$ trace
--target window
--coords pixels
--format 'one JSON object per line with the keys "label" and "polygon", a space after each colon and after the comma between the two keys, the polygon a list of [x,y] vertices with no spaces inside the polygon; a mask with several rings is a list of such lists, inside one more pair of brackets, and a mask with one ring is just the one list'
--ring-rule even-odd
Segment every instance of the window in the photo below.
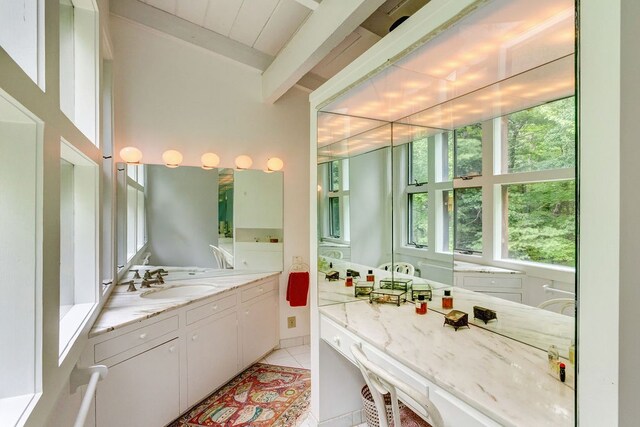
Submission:
{"label": "window", "polygon": [[60,318],[59,353],[61,362],[77,337],[98,298],[98,202],[97,198],[99,181],[98,177],[99,171],[97,164],[66,142],[61,141],[60,179]]}
{"label": "window", "polygon": [[425,193],[410,193],[408,198],[409,208],[409,230],[408,243],[419,248],[428,246],[428,193],[424,192]]}
{"label": "window", "polygon": [[482,189],[478,187],[470,188],[458,188],[454,190],[454,232],[455,236],[454,243],[454,249],[462,253],[482,253]]}
{"label": "window", "polygon": [[540,263],[561,265],[575,267],[575,216],[576,212],[575,195],[575,185],[574,180],[564,181],[506,185],[502,187],[503,201],[503,238],[505,246],[503,252],[507,258]]}
{"label": "window", "polygon": [[549,170],[574,167],[575,161],[575,109],[574,102],[575,98],[571,97],[508,115],[508,133],[502,148],[504,154],[502,167],[504,173],[510,173]]}
{"label": "window", "polygon": [[443,252],[452,252],[454,245],[454,232],[453,209],[454,204],[453,201],[453,190],[442,191],[441,216],[442,220],[441,224],[442,242],[440,250]]}
{"label": "window", "polygon": [[482,175],[482,125],[479,123],[456,129],[453,133],[454,163],[455,177],[466,177]]}
{"label": "window", "polygon": [[43,224],[37,213],[42,209],[42,192],[38,184],[42,177],[42,166],[38,159],[42,148],[42,122],[24,112],[24,108],[0,91],[0,158],[7,159],[0,170],[0,180],[3,184],[0,202],[0,269],[3,281],[0,302],[0,341],[3,345],[0,355],[0,403],[3,425],[17,425],[20,417],[40,389],[41,380],[42,312],[42,282],[40,278],[42,270],[41,242],[42,232],[38,224]]}
{"label": "window", "polygon": [[427,183],[428,181],[428,138],[418,140],[410,143],[409,150],[409,184],[413,184],[417,185]]}
{"label": "window", "polygon": [[322,188],[323,186],[319,188],[321,197],[319,205],[320,209],[319,213],[321,218],[322,228],[320,232],[323,237],[341,241],[348,244],[350,238],[349,215],[350,215],[349,206],[349,159],[343,159],[341,160],[335,160],[318,166],[318,173],[319,181],[326,183],[327,191]]}
{"label": "window", "polygon": [[145,195],[145,165],[126,165],[127,174],[126,179],[126,251],[127,257],[126,262],[131,261],[147,243],[146,226]]}
{"label": "window", "polygon": [[97,144],[97,131],[98,73],[98,47],[99,43],[98,30],[98,17],[92,2],[82,2],[75,0],[60,0],[59,15],[60,24],[59,28],[60,56],[60,108],[63,112],[88,139]]}
{"label": "window", "polygon": [[43,15],[42,10],[44,1],[10,1],[0,1],[0,45],[32,80],[44,88],[43,63],[43,48]]}
{"label": "window", "polygon": [[340,238],[341,234],[340,219],[340,199],[337,197],[330,197],[329,200],[330,224],[330,236],[336,238]]}

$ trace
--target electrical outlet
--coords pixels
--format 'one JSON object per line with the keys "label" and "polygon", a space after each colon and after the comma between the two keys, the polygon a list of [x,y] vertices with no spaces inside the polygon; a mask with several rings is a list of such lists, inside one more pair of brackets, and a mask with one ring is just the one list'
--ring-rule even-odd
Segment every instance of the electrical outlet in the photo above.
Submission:
{"label": "electrical outlet", "polygon": [[303,263],[303,258],[300,256],[293,256],[292,261],[293,264],[299,264]]}
{"label": "electrical outlet", "polygon": [[296,318],[295,316],[291,316],[287,318],[288,329],[289,328],[295,328],[296,326]]}

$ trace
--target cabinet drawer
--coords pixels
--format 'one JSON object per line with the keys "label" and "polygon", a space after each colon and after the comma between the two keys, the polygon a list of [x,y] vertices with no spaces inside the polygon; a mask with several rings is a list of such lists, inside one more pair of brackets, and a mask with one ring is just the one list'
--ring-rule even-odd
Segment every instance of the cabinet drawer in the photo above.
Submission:
{"label": "cabinet drawer", "polygon": [[277,281],[275,280],[271,280],[265,283],[246,289],[242,290],[241,295],[241,301],[245,302],[265,294],[275,289]]}
{"label": "cabinet drawer", "polygon": [[522,278],[516,277],[517,278],[509,277],[501,277],[491,276],[489,277],[463,277],[463,287],[469,289],[498,289],[496,288],[505,289],[522,289]]}
{"label": "cabinet drawer", "polygon": [[236,305],[236,295],[234,294],[220,299],[204,305],[194,309],[188,310],[186,314],[186,323],[189,325],[212,315],[219,313]]}
{"label": "cabinet drawer", "polygon": [[355,360],[351,352],[350,348],[352,344],[356,343],[360,344],[361,341],[357,339],[354,335],[350,333],[343,328],[332,321],[322,316],[321,319],[320,330],[321,338],[352,362],[355,363]]}
{"label": "cabinet drawer", "polygon": [[141,345],[163,335],[178,329],[178,315],[172,317],[142,328],[133,331],[95,345],[95,362],[98,362],[120,353],[136,346]]}

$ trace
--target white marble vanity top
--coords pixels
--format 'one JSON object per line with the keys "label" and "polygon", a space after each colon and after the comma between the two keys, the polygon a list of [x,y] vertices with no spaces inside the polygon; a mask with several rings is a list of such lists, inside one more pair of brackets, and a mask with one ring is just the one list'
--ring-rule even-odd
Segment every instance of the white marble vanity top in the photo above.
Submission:
{"label": "white marble vanity top", "polygon": [[479,264],[468,262],[458,261],[454,261],[454,266],[453,270],[457,273],[477,273],[500,274],[522,274],[522,272],[493,266]]}
{"label": "white marble vanity top", "polygon": [[[443,326],[443,315],[430,310],[426,315],[416,315],[413,304],[405,304],[399,307],[387,304],[373,304],[362,301],[344,304],[336,304],[318,308],[321,314],[331,319],[373,346],[384,352],[402,364],[503,425],[512,426],[574,426],[574,391],[569,382],[563,383],[548,373],[547,353],[516,341],[474,326],[456,331],[452,328]],[[570,382],[574,376],[571,365],[565,361]]]}
{"label": "white marble vanity top", "polygon": [[157,299],[144,298],[140,296],[151,289],[140,289],[140,280],[136,280],[137,292],[127,292],[127,285],[116,286],[89,333],[90,338],[160,314],[215,295],[230,291],[238,287],[251,284],[266,278],[277,276],[280,272],[241,272],[233,270],[206,270],[198,271],[196,275],[189,275],[188,270],[172,271],[165,278],[165,285],[152,285],[152,289],[163,289],[185,285],[210,285],[212,291],[194,296]]}

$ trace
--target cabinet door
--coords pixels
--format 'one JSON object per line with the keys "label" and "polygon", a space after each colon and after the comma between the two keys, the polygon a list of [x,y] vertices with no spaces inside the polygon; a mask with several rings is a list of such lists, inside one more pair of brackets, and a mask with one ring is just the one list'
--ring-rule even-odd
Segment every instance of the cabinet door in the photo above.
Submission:
{"label": "cabinet door", "polygon": [[238,335],[237,312],[233,312],[195,329],[188,333],[187,340],[187,359],[188,405],[192,406],[229,380],[238,372]]}
{"label": "cabinet door", "polygon": [[278,335],[278,319],[277,292],[271,292],[263,297],[259,297],[248,303],[243,306],[241,312],[243,325],[242,332],[243,368],[257,360],[277,345]]}
{"label": "cabinet door", "polygon": [[179,370],[179,355],[178,340],[175,339],[111,367],[106,378],[98,384],[96,395],[96,417],[97,427],[117,427],[121,426],[154,427],[165,425],[180,415],[179,404],[180,393]]}

